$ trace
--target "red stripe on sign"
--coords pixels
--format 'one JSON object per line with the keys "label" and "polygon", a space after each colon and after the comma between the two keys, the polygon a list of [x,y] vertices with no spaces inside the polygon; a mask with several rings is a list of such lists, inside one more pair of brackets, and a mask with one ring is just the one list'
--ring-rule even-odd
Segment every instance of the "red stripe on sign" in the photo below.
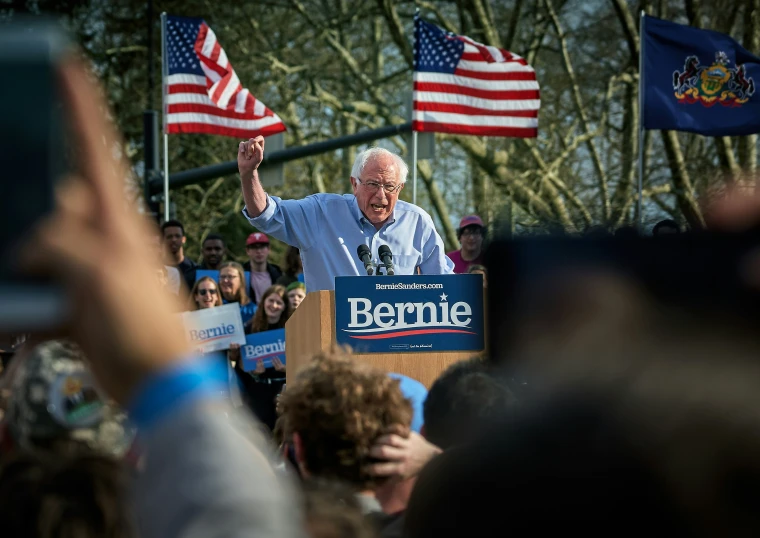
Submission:
{"label": "red stripe on sign", "polygon": [[533,100],[541,98],[539,90],[504,90],[496,91],[482,90],[459,85],[424,82],[414,82],[414,91],[433,92],[464,95],[472,97],[495,100]]}
{"label": "red stripe on sign", "polygon": [[414,111],[454,113],[475,116],[493,116],[516,117],[530,117],[534,118],[538,116],[538,109],[528,110],[511,110],[495,111],[463,105],[457,105],[444,103],[426,102],[414,101]]}
{"label": "red stripe on sign", "polygon": [[537,128],[503,127],[476,126],[456,124],[445,124],[441,123],[413,121],[412,126],[413,131],[424,132],[433,132],[453,134],[462,134],[480,136],[495,136],[525,138],[536,138],[538,133]]}
{"label": "red stripe on sign", "polygon": [[476,334],[475,332],[452,329],[419,329],[421,330],[400,331],[400,332],[371,335],[350,335],[350,338],[368,340],[394,338],[404,336],[410,336],[426,334],[454,333],[459,334]]}

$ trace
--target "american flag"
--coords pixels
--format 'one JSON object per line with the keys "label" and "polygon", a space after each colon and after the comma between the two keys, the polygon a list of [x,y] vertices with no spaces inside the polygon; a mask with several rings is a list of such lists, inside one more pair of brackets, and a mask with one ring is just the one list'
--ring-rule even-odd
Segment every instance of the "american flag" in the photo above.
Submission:
{"label": "american flag", "polygon": [[287,130],[281,119],[243,87],[214,33],[203,19],[172,16],[167,16],[165,32],[166,52],[164,105],[165,115],[165,133],[200,133],[224,135],[239,138],[248,138],[260,135],[267,136]]}
{"label": "american flag", "polygon": [[505,50],[480,44],[467,37],[447,32],[415,15],[413,130],[484,136],[500,136],[530,138],[537,136],[538,112],[540,105],[539,87],[534,69],[522,58]]}

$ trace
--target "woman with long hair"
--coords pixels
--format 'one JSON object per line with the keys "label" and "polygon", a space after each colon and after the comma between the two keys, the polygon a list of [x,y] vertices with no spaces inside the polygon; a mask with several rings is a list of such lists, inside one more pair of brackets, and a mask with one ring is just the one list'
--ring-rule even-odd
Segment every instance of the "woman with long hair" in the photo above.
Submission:
{"label": "woman with long hair", "polygon": [[207,276],[201,278],[196,281],[191,291],[188,307],[187,309],[191,311],[222,306],[222,301],[220,292],[216,282],[213,278]]}
{"label": "woman with long hair", "polygon": [[[258,361],[256,369],[250,372],[244,372],[239,347],[236,346],[230,350],[230,359],[235,362],[235,371],[244,389],[244,401],[263,424],[273,431],[277,416],[276,411],[276,399],[285,383],[285,373],[286,367],[279,359],[273,358],[272,367],[266,368],[262,361]],[[283,328],[291,313],[285,287],[278,285],[270,286],[263,294],[252,320],[246,326],[247,332],[254,333]]]}
{"label": "woman with long hair", "polygon": [[237,262],[229,261],[221,264],[219,270],[219,285],[223,302],[224,304],[235,302],[239,303],[242,320],[244,324],[248,323],[255,314],[257,307],[255,303],[250,299],[246,291],[245,274],[243,267]]}
{"label": "woman with long hair", "polygon": [[265,291],[254,315],[250,323],[248,332],[253,333],[282,328],[284,327],[291,314],[285,286],[277,285],[273,285]]}

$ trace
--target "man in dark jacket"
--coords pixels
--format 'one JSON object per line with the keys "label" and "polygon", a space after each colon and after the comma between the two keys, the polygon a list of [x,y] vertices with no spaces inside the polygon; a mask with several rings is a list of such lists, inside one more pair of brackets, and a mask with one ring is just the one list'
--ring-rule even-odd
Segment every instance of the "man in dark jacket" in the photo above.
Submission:
{"label": "man in dark jacket", "polygon": [[282,274],[282,272],[279,266],[268,262],[270,251],[269,239],[266,234],[258,232],[249,235],[246,242],[246,252],[250,260],[244,264],[244,269],[250,272],[250,282],[249,297],[258,304],[266,289],[273,285]]}

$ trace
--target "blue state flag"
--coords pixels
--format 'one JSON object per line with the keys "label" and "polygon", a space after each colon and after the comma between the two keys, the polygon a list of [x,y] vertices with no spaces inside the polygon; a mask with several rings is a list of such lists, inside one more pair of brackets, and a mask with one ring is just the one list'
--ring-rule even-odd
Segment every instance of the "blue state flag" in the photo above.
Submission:
{"label": "blue state flag", "polygon": [[643,125],[644,129],[660,129],[692,132],[708,136],[723,136],[746,135],[760,132],[760,96],[756,91],[756,84],[760,84],[760,59],[750,53],[731,37],[715,31],[699,29],[651,17],[644,16],[643,65],[642,69],[644,90]]}

